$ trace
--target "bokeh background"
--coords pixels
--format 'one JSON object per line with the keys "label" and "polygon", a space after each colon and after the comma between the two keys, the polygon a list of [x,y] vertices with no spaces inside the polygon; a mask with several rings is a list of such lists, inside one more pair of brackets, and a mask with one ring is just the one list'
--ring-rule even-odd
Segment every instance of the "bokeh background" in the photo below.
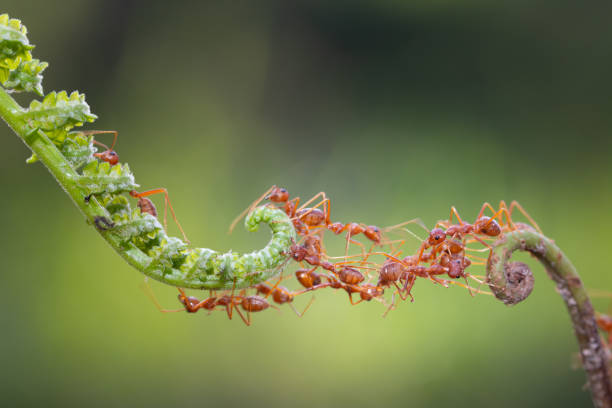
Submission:
{"label": "bokeh background", "polygon": [[[268,234],[226,233],[230,220],[273,183],[306,198],[324,189],[332,198],[334,218],[385,226],[420,216],[429,225],[446,216],[452,204],[471,220],[484,201],[519,200],[574,261],[589,289],[612,289],[610,266],[612,115],[612,32],[610,3],[453,1],[284,2],[280,1],[191,2],[98,0],[50,1],[3,0],[2,10],[25,21],[38,58],[51,62],[45,76],[45,90],[81,90],[100,119],[88,128],[119,130],[117,151],[133,168],[143,188],[167,187],[186,233],[197,246],[248,251],[265,244]],[[471,297],[460,287],[445,289],[424,282],[416,287],[414,304],[405,303],[382,320],[383,307],[373,302],[352,307],[342,293],[322,291],[304,318],[297,318],[287,307],[255,315],[252,328],[222,314],[160,314],[141,288],[144,276],[128,267],[83,220],[82,216],[41,165],[25,165],[28,149],[5,127],[0,126],[1,172],[0,223],[2,227],[0,290],[0,397],[3,406],[183,406],[390,406],[589,406],[583,371],[572,367],[577,347],[563,303],[540,266],[535,266],[536,289],[527,302],[510,309],[488,296]],[[176,307],[175,289],[151,284],[162,305]],[[609,299],[595,299],[598,309],[606,311]]]}

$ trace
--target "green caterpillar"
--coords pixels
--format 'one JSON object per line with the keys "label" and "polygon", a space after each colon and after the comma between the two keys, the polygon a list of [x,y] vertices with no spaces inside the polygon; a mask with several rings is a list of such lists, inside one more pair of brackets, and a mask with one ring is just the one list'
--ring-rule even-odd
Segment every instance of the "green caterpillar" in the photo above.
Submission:
{"label": "green caterpillar", "polygon": [[245,254],[232,252],[220,253],[206,248],[191,248],[181,239],[168,236],[157,218],[132,207],[125,194],[137,188],[133,174],[127,164],[111,165],[94,157],[96,150],[92,136],[71,129],[98,118],[91,112],[83,94],[78,93],[52,92],[46,95],[41,102],[33,101],[27,110],[19,106],[8,93],[30,91],[43,95],[41,72],[49,65],[32,58],[31,51],[34,47],[29,44],[26,27],[18,20],[9,18],[7,14],[1,14],[0,22],[0,115],[34,153],[26,162],[31,163],[41,160],[84,214],[87,219],[128,263],[151,278],[177,287],[214,290],[249,287],[266,280],[277,274],[289,258],[290,248],[297,235],[289,217],[281,210],[272,206],[261,206],[254,209],[245,219],[246,230],[256,231],[261,223],[268,224],[272,232],[272,238],[264,249]]}

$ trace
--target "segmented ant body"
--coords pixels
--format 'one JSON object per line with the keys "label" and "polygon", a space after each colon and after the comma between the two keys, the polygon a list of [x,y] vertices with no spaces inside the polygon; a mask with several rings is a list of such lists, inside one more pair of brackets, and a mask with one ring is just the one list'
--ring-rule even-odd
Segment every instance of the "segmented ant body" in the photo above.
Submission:
{"label": "segmented ant body", "polygon": [[346,231],[347,233],[347,239],[356,235],[362,234],[376,245],[380,245],[382,241],[382,233],[380,228],[373,225],[367,226],[364,224],[360,224],[352,222],[351,223],[343,224],[339,222],[336,222],[329,225],[328,229],[338,235]]}
{"label": "segmented ant body", "polygon": [[356,269],[348,266],[344,266],[338,271],[337,275],[341,282],[350,285],[357,285],[364,281],[365,278],[363,274]]}
{"label": "segmented ant body", "polygon": [[308,309],[314,300],[314,296],[310,301],[305,308],[301,313],[296,310],[292,303],[295,297],[306,292],[306,291],[291,292],[286,287],[275,285],[277,286],[272,287],[265,283],[262,283],[255,286],[258,294],[260,293],[264,295],[266,298],[271,295],[274,302],[278,304],[283,304],[288,303],[291,308],[298,317],[302,317]]}
{"label": "segmented ant body", "polygon": [[312,235],[307,235],[305,238],[305,242],[301,245],[295,243],[294,242],[290,248],[290,254],[293,259],[298,262],[304,261],[313,266],[320,267],[331,272],[335,272],[335,265],[326,261],[322,261],[321,258],[323,255],[321,245],[321,240],[318,236]]}
{"label": "segmented ant body", "polygon": [[295,272],[295,276],[298,281],[303,287],[308,289],[321,284],[321,276],[315,272],[316,267],[310,270],[306,269],[300,269]]}
{"label": "segmented ant body", "polygon": [[[361,285],[346,284],[341,287],[348,293],[350,303],[353,305],[356,305],[364,301],[370,301],[376,298],[381,297],[384,293],[384,289],[368,283]],[[360,300],[356,301],[353,300],[352,295],[355,293],[359,293],[360,297]]]}
{"label": "segmented ant body", "polygon": [[[183,290],[179,289],[178,299],[184,306],[185,310],[189,313],[194,313],[201,309],[212,311],[217,307],[224,307],[230,320],[232,319],[234,309],[248,327],[251,323],[250,313],[257,312],[265,310],[271,306],[266,299],[255,295],[247,296],[222,295],[221,297],[212,296],[201,301],[195,297],[187,296]],[[245,317],[238,307],[239,306],[247,312],[247,317]]]}
{"label": "segmented ant body", "polygon": [[[285,212],[291,218],[295,228],[299,235],[307,235],[312,229],[329,225],[330,221],[330,201],[325,197],[325,193],[321,192],[316,195],[301,207],[298,208],[300,201],[299,197],[290,200],[289,192],[284,188],[273,186],[264,198],[275,203],[282,204]],[[305,207],[319,197],[323,197],[322,201],[314,207]],[[324,210],[316,208],[324,204]]]}
{"label": "segmented ant body", "polygon": [[[134,190],[128,192],[130,196],[138,199],[137,205],[142,213],[143,214],[147,213],[155,217],[158,215],[157,210],[153,202],[147,197],[156,194],[164,194],[165,201],[164,210],[164,227],[167,231],[167,209],[170,208],[171,214],[174,220],[182,234],[185,241],[188,243],[190,242],[185,233],[176,216],[170,201],[168,193],[165,188],[160,188],[151,190],[143,192],[138,192]],[[119,161],[119,156],[114,150],[118,135],[118,131],[103,131],[94,130],[82,132],[91,135],[100,134],[114,134],[114,139],[110,148],[103,144],[93,139],[93,143],[101,146],[105,148],[105,151],[93,154],[93,156],[103,161],[108,163],[112,166],[116,165]],[[89,196],[85,199],[89,201],[90,197]]]}
{"label": "segmented ant body", "polygon": [[114,147],[116,143],[118,135],[118,131],[109,131],[92,130],[88,131],[81,131],[85,135],[108,134],[113,134],[114,136],[113,142],[110,148],[104,144],[93,139],[93,143],[107,149],[102,152],[97,152],[93,154],[93,156],[105,162],[107,162],[112,166],[119,162],[119,155],[114,151]]}
{"label": "segmented ant body", "polygon": [[351,240],[351,237],[362,234],[376,245],[381,245],[383,240],[382,232],[380,228],[374,225],[368,225],[352,222],[345,224],[339,222],[331,223],[330,218],[330,201],[322,192],[316,195],[303,206],[307,205],[319,196],[323,197],[322,201],[319,205],[325,205],[324,210],[315,207],[311,208],[305,208],[295,209],[299,203],[299,197],[289,201],[289,192],[285,189],[274,186],[266,198],[275,203],[283,203],[285,211],[292,219],[297,230],[300,235],[304,235],[313,229],[324,227],[338,235],[346,231],[347,244],[351,242],[361,246],[365,252],[365,249],[362,244]]}
{"label": "segmented ant body", "polygon": [[179,289],[178,299],[184,306],[185,310],[189,313],[195,313],[201,309],[211,311],[219,306],[224,307],[230,320],[232,319],[234,309],[236,310],[242,319],[246,323],[245,318],[237,307],[242,303],[242,298],[238,296],[228,295],[223,295],[219,297],[215,296],[211,296],[201,301],[193,296],[187,296],[185,292],[181,289]]}

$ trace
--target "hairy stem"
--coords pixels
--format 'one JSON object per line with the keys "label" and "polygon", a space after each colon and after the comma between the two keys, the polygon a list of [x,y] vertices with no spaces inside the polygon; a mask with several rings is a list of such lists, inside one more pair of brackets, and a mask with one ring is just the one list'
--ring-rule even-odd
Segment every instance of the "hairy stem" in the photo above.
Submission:
{"label": "hairy stem", "polygon": [[564,301],[569,312],[580,349],[582,363],[587,375],[588,383],[595,407],[612,407],[612,389],[607,354],[599,336],[592,305],[581,280],[574,266],[552,240],[530,229],[522,229],[507,234],[495,244],[487,266],[487,275],[489,286],[497,298],[508,304],[515,304],[525,299],[533,287],[533,276],[525,264],[518,262],[509,262],[513,252],[517,250],[528,251],[544,265],[548,274],[557,285],[557,289]]}
{"label": "hairy stem", "polygon": [[[78,175],[55,146],[41,130],[35,128],[31,128],[22,115],[24,111],[5,90],[0,87],[0,115],[11,128],[37,156],[62,187],[85,216],[88,223],[94,224],[97,217],[104,217],[108,215],[106,210],[95,200],[86,200],[86,195],[76,182]],[[118,241],[112,239],[112,234],[102,230],[98,230],[110,245],[131,265],[140,270],[144,270],[152,260],[140,251],[124,251]]]}
{"label": "hairy stem", "polygon": [[[221,254],[208,248],[190,248],[178,238],[168,237],[155,217],[145,214],[131,224],[129,219],[113,222],[112,216],[92,192],[83,186],[83,180],[96,181],[102,177],[84,177],[77,172],[42,130],[32,125],[26,112],[0,87],[0,115],[52,174],[85,216],[88,222],[93,225],[108,243],[132,266],[152,278],[170,285],[196,289],[227,289],[248,287],[261,282],[277,274],[288,259],[291,244],[296,239],[295,230],[290,219],[283,211],[274,207],[261,206],[253,210],[245,219],[245,226],[251,231],[256,231],[260,223],[266,223],[272,231],[272,238],[266,247],[261,250],[245,254],[239,254],[231,251]],[[147,239],[149,231],[154,231],[159,241],[148,253],[143,252],[135,241],[143,236]]]}

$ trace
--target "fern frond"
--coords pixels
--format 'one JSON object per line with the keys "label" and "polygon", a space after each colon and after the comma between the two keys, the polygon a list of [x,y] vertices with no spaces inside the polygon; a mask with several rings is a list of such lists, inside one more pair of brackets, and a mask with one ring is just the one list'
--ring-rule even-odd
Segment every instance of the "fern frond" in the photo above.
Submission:
{"label": "fern frond", "polygon": [[38,59],[33,59],[29,61],[22,61],[17,68],[9,71],[8,72],[7,78],[3,78],[5,72],[0,72],[0,81],[5,88],[14,92],[34,92],[40,96],[43,96],[42,79],[42,71],[48,67],[48,63],[39,61]]}
{"label": "fern frond", "polygon": [[82,176],[78,177],[77,184],[89,194],[99,194],[105,192],[113,193],[120,192],[125,192],[137,189],[139,185],[135,183],[134,176],[127,164],[117,164],[113,166],[106,162],[92,161],[84,167],[82,171]]}
{"label": "fern frond", "polygon": [[9,18],[8,14],[0,14],[0,68],[7,70],[12,70],[17,68],[22,61],[29,61],[32,57],[30,51],[35,47],[29,43],[27,36],[27,30],[20,20]]}

